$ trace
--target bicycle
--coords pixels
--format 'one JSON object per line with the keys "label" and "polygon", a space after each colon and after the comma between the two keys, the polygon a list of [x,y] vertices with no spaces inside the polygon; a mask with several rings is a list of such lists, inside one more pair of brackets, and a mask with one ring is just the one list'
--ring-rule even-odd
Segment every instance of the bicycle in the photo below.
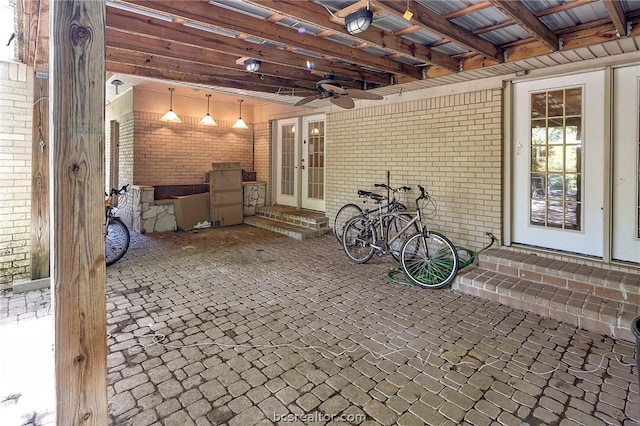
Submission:
{"label": "bicycle", "polygon": [[128,228],[116,214],[118,207],[114,206],[113,197],[125,194],[129,185],[125,185],[119,189],[112,188],[109,194],[105,193],[106,198],[105,203],[105,250],[106,266],[110,266],[122,258],[129,248],[130,240],[130,234]]}
{"label": "bicycle", "polygon": [[[416,213],[399,212],[383,213],[372,219],[362,215],[356,217],[350,220],[345,227],[343,235],[343,247],[348,258],[355,263],[364,263],[370,260],[376,253],[382,255],[398,247],[398,240],[403,241],[399,252],[399,256],[403,272],[411,282],[425,288],[441,288],[452,282],[456,275],[459,267],[459,259],[457,251],[452,242],[443,235],[437,232],[429,230],[422,222],[422,216],[421,201],[429,202],[431,198],[423,186],[418,185],[421,194],[416,198]],[[396,222],[397,227],[393,227],[395,235],[390,235],[386,230],[386,238],[379,238],[379,230],[384,230],[383,225],[385,219]],[[417,231],[407,236],[407,232],[415,227]]]}
{"label": "bicycle", "polygon": [[[342,243],[342,238],[344,227],[349,220],[355,217],[363,214],[368,216],[373,213],[378,212],[378,208],[370,209],[363,209],[355,203],[348,203],[341,207],[336,214],[334,221],[333,228],[334,234],[339,242]],[[398,188],[393,188],[383,183],[375,183],[374,187],[384,188],[393,194],[388,204],[382,207],[386,212],[401,211],[406,211],[407,209],[405,205],[398,201],[396,194],[400,191],[408,192],[412,189],[406,185]],[[365,198],[365,205],[371,194],[378,196],[379,195],[369,191],[358,190],[358,196]]]}

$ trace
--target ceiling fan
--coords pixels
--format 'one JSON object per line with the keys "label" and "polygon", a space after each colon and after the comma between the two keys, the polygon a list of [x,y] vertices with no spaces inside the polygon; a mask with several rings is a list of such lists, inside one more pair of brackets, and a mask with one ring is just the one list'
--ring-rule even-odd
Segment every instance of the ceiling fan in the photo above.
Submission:
{"label": "ceiling fan", "polygon": [[329,99],[333,104],[346,109],[350,109],[354,107],[354,103],[353,98],[360,99],[380,100],[384,98],[377,94],[371,93],[363,90],[347,88],[343,88],[335,79],[332,75],[325,75],[324,79],[316,83],[316,88],[319,93],[308,97],[306,97],[296,103],[295,106],[300,106],[318,99]]}

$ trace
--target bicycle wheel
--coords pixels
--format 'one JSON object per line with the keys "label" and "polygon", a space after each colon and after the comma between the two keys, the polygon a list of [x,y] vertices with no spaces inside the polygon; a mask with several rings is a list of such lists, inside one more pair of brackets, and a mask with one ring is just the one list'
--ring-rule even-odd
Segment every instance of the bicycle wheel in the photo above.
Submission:
{"label": "bicycle wheel", "polygon": [[409,237],[404,244],[401,251],[401,262],[403,271],[410,281],[422,287],[436,289],[441,288],[452,282],[458,272],[459,260],[457,252],[453,244],[444,236],[436,232],[425,231],[416,233]]}
{"label": "bicycle wheel", "polygon": [[[407,213],[391,217],[386,227],[386,241],[389,245],[389,250],[395,260],[400,262],[401,256],[401,250],[407,238],[415,233],[419,231],[416,221],[403,232],[401,231],[415,218],[411,214]],[[396,238],[392,243],[391,240],[395,238]]]}
{"label": "bicycle wheel", "polygon": [[363,212],[359,206],[355,204],[346,204],[339,209],[335,217],[333,228],[334,234],[338,241],[342,243],[342,236],[344,232],[344,228],[347,222],[351,219],[362,214]]}
{"label": "bicycle wheel", "polygon": [[357,216],[346,223],[344,228],[343,239],[343,247],[348,258],[355,263],[365,263],[372,258],[375,250],[374,245],[377,239],[377,233],[374,226],[363,216]]}
{"label": "bicycle wheel", "polygon": [[119,217],[109,218],[109,221],[105,236],[105,249],[106,265],[109,266],[113,264],[122,258],[128,249],[130,242],[130,234],[128,229]]}

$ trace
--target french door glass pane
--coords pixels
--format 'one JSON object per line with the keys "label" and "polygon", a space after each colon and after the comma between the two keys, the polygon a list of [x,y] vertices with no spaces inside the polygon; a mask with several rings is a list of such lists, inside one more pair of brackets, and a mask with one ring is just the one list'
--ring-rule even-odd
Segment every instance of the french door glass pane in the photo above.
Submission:
{"label": "french door glass pane", "polygon": [[531,194],[530,209],[530,224],[544,227],[577,230],[581,230],[581,201],[582,143],[581,139],[582,117],[582,88],[570,88],[531,94],[531,146],[530,179]]}
{"label": "french door glass pane", "polygon": [[282,139],[281,168],[282,166],[281,175],[281,194],[294,196],[294,187],[295,183],[294,181],[295,143],[295,130],[294,125],[286,125],[282,127]]}
{"label": "french door glass pane", "polygon": [[308,171],[308,180],[307,189],[309,198],[318,199],[324,199],[324,121],[317,121],[315,122],[309,122],[307,139],[308,149],[307,163]]}

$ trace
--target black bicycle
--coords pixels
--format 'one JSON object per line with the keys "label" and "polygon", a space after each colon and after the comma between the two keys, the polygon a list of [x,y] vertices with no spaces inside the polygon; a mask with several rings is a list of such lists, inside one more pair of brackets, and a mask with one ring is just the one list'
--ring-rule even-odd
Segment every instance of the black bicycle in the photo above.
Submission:
{"label": "black bicycle", "polygon": [[[344,231],[344,227],[349,220],[357,216],[364,215],[368,217],[371,214],[380,212],[378,207],[370,209],[367,208],[363,209],[358,205],[353,203],[349,203],[342,206],[336,214],[333,227],[334,234],[339,242],[342,243],[342,238]],[[405,192],[412,190],[409,186],[404,186],[397,188],[393,188],[383,183],[376,183],[373,187],[380,188],[385,188],[390,196],[382,198],[390,201],[381,208],[385,212],[402,212],[407,211],[406,206],[399,201],[397,195],[400,191]],[[372,192],[363,190],[358,190],[358,196],[364,199],[365,205],[370,198],[382,199],[381,196]]]}
{"label": "black bicycle", "polygon": [[122,199],[126,201],[126,197],[119,197],[127,192],[129,185],[126,185],[119,189],[112,188],[109,194],[104,193],[107,197],[105,201],[105,251],[106,265],[109,266],[121,259],[128,250],[130,242],[130,234],[127,227],[117,215],[118,208],[122,208],[124,203],[118,203],[121,205],[117,206],[114,204]]}

